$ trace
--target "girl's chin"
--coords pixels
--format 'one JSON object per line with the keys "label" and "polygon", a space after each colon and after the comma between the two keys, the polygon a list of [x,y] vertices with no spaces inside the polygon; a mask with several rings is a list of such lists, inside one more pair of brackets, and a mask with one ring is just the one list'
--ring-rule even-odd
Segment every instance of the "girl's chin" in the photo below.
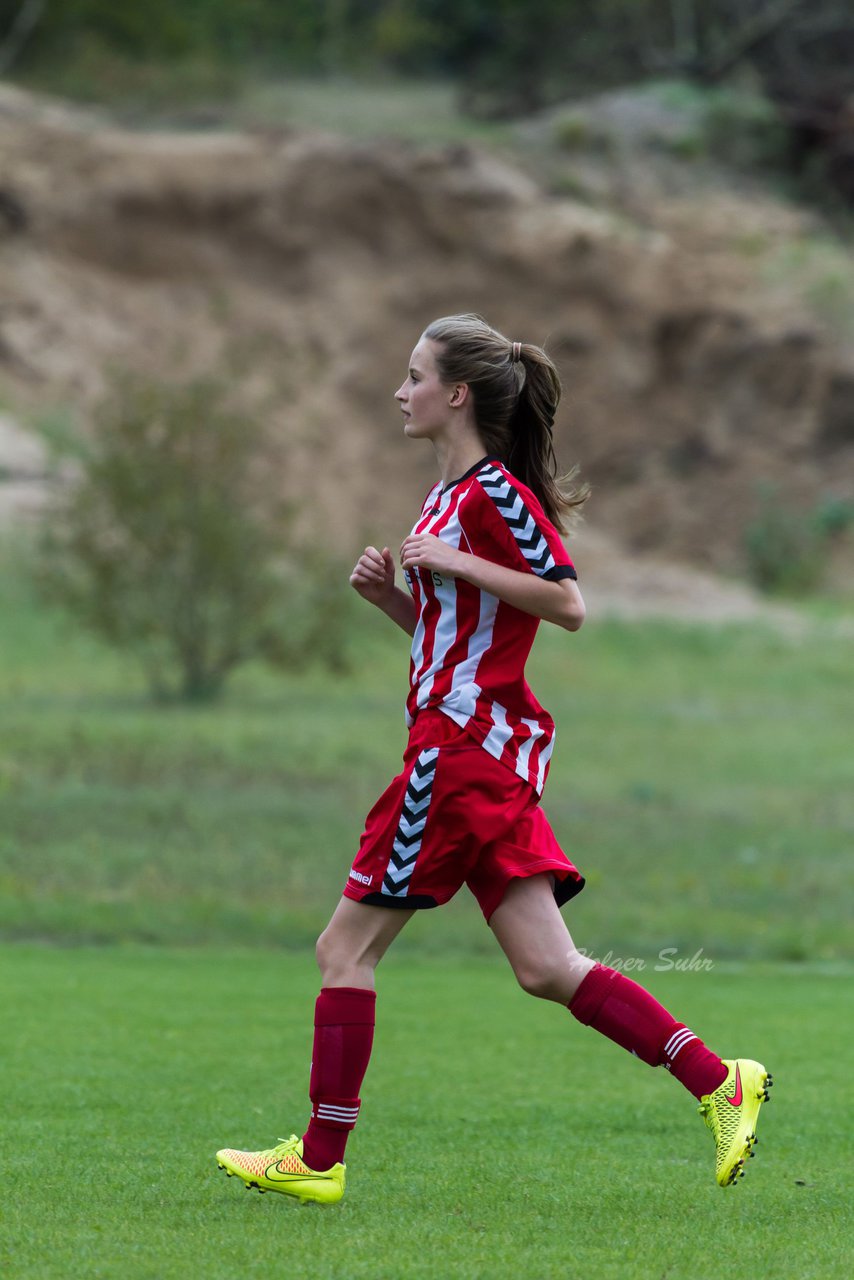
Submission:
{"label": "girl's chin", "polygon": [[428,428],[422,427],[410,420],[404,421],[403,432],[408,438],[419,439],[432,439],[432,431]]}

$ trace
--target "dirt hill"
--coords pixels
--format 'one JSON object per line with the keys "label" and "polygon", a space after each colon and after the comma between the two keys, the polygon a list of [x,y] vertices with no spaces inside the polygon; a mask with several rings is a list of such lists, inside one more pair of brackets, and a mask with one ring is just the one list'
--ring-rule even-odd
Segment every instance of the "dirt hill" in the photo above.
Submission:
{"label": "dirt hill", "polygon": [[[421,149],[398,142],[364,143],[305,133],[136,133],[0,87],[0,387],[9,419],[22,423],[54,406],[71,405],[83,426],[111,365],[127,365],[172,376],[213,368],[232,368],[236,391],[271,414],[287,447],[282,485],[310,499],[306,511],[321,538],[355,547],[364,536],[396,543],[433,474],[432,455],[404,441],[392,397],[422,327],[438,314],[475,309],[515,339],[545,343],[562,371],[566,397],[556,436],[561,463],[579,462],[594,488],[588,520],[620,549],[726,572],[739,572],[744,528],[755,514],[759,484],[775,482],[786,500],[806,510],[828,496],[854,497],[854,362],[843,344],[798,306],[762,288],[748,260],[730,249],[733,227],[795,238],[810,224],[805,213],[749,194],[677,194],[644,220],[548,194],[523,170],[468,147]],[[10,444],[0,474],[20,495]]]}

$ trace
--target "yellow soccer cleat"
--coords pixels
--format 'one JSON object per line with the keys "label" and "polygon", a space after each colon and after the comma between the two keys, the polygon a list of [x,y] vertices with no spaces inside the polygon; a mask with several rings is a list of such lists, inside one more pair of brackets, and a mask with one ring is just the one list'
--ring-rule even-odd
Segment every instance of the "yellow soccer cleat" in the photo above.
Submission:
{"label": "yellow soccer cleat", "polygon": [[756,1125],[761,1104],[768,1099],[772,1078],[761,1063],[747,1059],[738,1059],[733,1061],[723,1060],[728,1072],[726,1079],[715,1091],[701,1098],[699,1110],[716,1141],[716,1180],[721,1187],[734,1185],[738,1178],[744,1176],[744,1166],[746,1159],[754,1154],[752,1148],[756,1141]]}
{"label": "yellow soccer cleat", "polygon": [[303,1162],[303,1142],[293,1134],[288,1140],[283,1140],[271,1149],[254,1152],[249,1152],[226,1148],[221,1150],[216,1155],[218,1167],[225,1170],[228,1176],[238,1176],[248,1189],[256,1188],[259,1192],[275,1191],[305,1202],[335,1203],[343,1197],[345,1186],[345,1165],[338,1163],[322,1173],[311,1169]]}

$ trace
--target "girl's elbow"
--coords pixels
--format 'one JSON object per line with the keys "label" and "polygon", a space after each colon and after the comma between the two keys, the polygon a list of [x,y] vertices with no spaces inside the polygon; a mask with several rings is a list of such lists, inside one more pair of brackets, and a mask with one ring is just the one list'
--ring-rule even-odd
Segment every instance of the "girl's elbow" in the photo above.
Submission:
{"label": "girl's elbow", "polygon": [[563,628],[571,632],[576,632],[581,628],[586,616],[586,607],[580,597],[576,596],[565,603],[560,621]]}
{"label": "girl's elbow", "polygon": [[564,629],[573,632],[579,630],[584,621],[586,613],[584,601],[574,581],[564,580],[558,584],[558,590],[552,598],[552,610],[547,616],[549,620]]}

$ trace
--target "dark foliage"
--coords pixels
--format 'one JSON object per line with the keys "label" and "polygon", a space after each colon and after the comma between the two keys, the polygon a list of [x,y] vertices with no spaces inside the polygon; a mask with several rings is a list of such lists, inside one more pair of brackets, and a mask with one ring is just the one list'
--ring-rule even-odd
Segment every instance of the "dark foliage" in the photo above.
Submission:
{"label": "dark foliage", "polygon": [[97,51],[132,61],[210,62],[308,74],[378,72],[452,76],[460,85],[465,106],[478,115],[512,115],[529,112],[554,101],[653,76],[677,74],[712,84],[746,69],[760,80],[791,133],[790,162],[797,171],[833,185],[849,203],[854,203],[854,123],[849,105],[854,94],[854,7],[849,0],[287,0],[182,0],[149,0],[144,6],[117,4],[110,0],[0,0],[0,71],[11,62],[20,73],[46,73]]}

